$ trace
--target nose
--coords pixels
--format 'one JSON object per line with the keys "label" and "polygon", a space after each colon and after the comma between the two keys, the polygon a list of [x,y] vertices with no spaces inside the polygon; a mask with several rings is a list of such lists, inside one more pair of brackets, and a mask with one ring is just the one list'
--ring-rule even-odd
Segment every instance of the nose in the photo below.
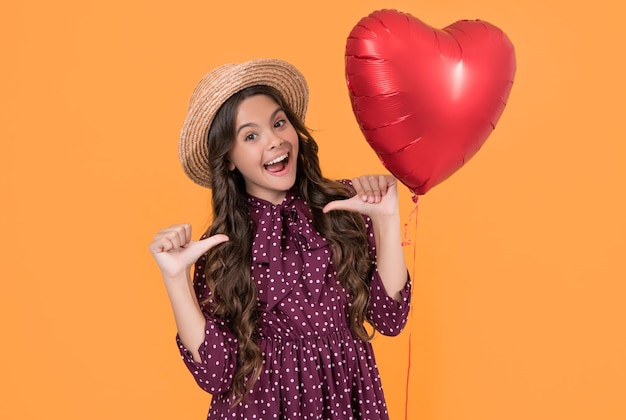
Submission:
{"label": "nose", "polygon": [[284,140],[278,135],[277,134],[272,132],[269,136],[268,139],[268,149],[270,150],[274,148],[278,147],[283,144]]}

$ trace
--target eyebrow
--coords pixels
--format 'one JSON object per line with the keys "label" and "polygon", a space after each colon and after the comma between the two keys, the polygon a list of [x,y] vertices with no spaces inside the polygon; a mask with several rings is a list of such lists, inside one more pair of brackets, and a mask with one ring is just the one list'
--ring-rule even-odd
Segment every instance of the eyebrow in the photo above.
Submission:
{"label": "eyebrow", "polygon": [[[236,132],[236,136],[238,136],[241,130],[242,130],[247,127],[257,126],[257,124],[253,123],[247,123],[238,127]],[[284,112],[284,109],[280,107],[279,107],[271,114],[270,119],[270,120],[274,119],[276,115],[282,111]]]}

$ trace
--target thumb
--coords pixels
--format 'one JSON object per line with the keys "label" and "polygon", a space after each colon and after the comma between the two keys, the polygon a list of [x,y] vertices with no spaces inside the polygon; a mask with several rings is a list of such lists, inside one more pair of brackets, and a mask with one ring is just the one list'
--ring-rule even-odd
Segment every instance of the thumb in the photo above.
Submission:
{"label": "thumb", "polygon": [[222,234],[217,234],[198,241],[191,241],[189,244],[185,246],[195,259],[200,257],[213,247],[229,240],[229,236]]}
{"label": "thumb", "polygon": [[355,211],[359,211],[360,205],[362,205],[362,201],[357,195],[348,199],[338,200],[332,201],[327,204],[322,211],[327,214],[330,211],[336,210]]}

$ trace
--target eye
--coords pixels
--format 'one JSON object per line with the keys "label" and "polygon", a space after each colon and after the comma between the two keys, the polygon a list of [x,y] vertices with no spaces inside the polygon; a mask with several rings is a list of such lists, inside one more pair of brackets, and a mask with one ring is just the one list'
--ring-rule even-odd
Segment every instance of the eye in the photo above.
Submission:
{"label": "eye", "polygon": [[286,125],[287,124],[286,120],[282,119],[280,119],[274,123],[274,127],[276,128],[280,128]]}

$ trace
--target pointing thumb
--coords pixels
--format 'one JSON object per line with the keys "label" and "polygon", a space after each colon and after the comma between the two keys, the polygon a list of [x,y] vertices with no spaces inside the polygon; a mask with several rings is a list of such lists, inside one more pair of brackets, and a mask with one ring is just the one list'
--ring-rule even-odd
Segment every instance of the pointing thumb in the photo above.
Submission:
{"label": "pointing thumb", "polygon": [[339,210],[353,211],[357,210],[355,203],[355,197],[349,199],[330,201],[323,209],[324,214],[330,212],[328,211]]}
{"label": "pointing thumb", "polygon": [[213,247],[229,240],[229,237],[223,234],[217,234],[198,241],[192,242],[186,247],[191,249],[194,255],[197,258],[204,254]]}

